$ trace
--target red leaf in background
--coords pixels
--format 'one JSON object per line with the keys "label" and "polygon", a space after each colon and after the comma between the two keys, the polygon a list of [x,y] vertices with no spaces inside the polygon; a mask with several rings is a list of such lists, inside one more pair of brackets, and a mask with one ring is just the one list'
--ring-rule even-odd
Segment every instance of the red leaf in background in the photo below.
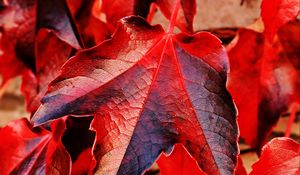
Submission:
{"label": "red leaf in background", "polygon": [[118,21],[122,18],[127,16],[136,15],[143,17],[143,18],[147,18],[148,12],[149,14],[150,4],[155,0],[126,0],[128,1],[120,0],[102,0],[101,8],[101,12],[105,13],[106,19],[106,21],[114,26],[116,26]]}
{"label": "red leaf in background", "polygon": [[[196,13],[196,1],[194,0],[181,0],[180,3],[180,7],[176,20],[176,26],[180,28],[182,32],[192,33],[193,31],[193,20]],[[171,19],[171,16],[172,10],[176,4],[176,0],[156,0],[156,2],[158,6],[164,15],[169,19]]]}
{"label": "red leaf in background", "polygon": [[82,45],[80,37],[76,27],[73,21],[67,5],[65,0],[37,0],[37,27],[38,29],[43,28],[48,28],[53,30],[59,38],[78,50],[81,49]]}
{"label": "red leaf in background", "polygon": [[70,114],[78,115],[95,114],[92,126],[96,133],[96,141],[93,149],[95,158],[98,162],[96,172],[101,174],[138,174],[149,168],[162,151],[169,152],[175,143],[182,143],[197,161],[202,170],[210,174],[226,174],[233,173],[235,165],[237,152],[237,129],[235,117],[235,109],[230,95],[225,87],[227,71],[227,55],[219,40],[207,32],[201,32],[191,36],[184,34],[172,35],[165,33],[160,26],[150,26],[144,19],[137,17],[130,17],[122,20],[117,29],[112,39],[106,41],[94,48],[81,51],[63,66],[61,75],[52,82],[46,95],[42,100],[42,104],[31,120],[37,125]]}
{"label": "red leaf in background", "polygon": [[23,75],[22,90],[25,94],[27,106],[27,111],[34,113],[40,105],[40,101],[46,92],[48,84],[59,75],[60,70],[61,66],[65,63],[71,54],[72,47],[63,41],[58,38],[54,32],[46,29],[41,29],[38,33],[36,39],[35,45],[36,67],[36,74],[34,75],[30,70],[26,71]]}
{"label": "red leaf in background", "polygon": [[[151,3],[156,3],[166,18],[170,20],[172,11],[175,7],[177,0],[132,0],[128,1],[118,0],[103,0],[102,8],[102,12],[104,12],[106,16],[106,20],[116,26],[118,20],[126,16],[133,15],[138,15],[147,18],[149,11]],[[180,0],[178,14],[176,19],[175,24],[178,27],[183,31],[189,33],[193,33],[193,20],[196,13],[196,0]]]}
{"label": "red leaf in background", "polygon": [[160,173],[162,175],[206,175],[198,166],[197,162],[188,152],[184,147],[182,144],[175,144],[173,149],[169,155],[164,154],[166,153],[162,153],[157,161],[158,167],[159,165]]}
{"label": "red leaf in background", "polygon": [[[241,29],[238,34],[237,42],[234,47],[230,48],[228,53],[229,55],[231,66],[231,72],[229,78],[228,87],[236,103],[239,113],[238,120],[241,136],[247,143],[260,149],[263,145],[273,126],[275,125],[279,118],[281,113],[285,112],[294,101],[299,101],[300,81],[299,77],[300,69],[297,69],[291,60],[296,59],[300,59],[298,55],[290,54],[296,51],[285,51],[285,48],[281,44],[281,40],[276,40],[271,44],[264,40],[263,34],[247,29]],[[284,27],[280,30],[290,30]],[[293,42],[287,40],[283,42]],[[290,50],[295,48],[289,47]],[[300,46],[299,42],[297,47]]]}
{"label": "red leaf in background", "polygon": [[[29,67],[35,74],[35,64],[34,45],[36,29],[45,28],[53,29],[60,38],[74,47],[75,48],[80,49],[80,41],[76,31],[76,27],[72,24],[72,20],[68,14],[69,13],[66,5],[64,1],[58,0],[56,2],[49,0],[38,1],[36,6],[36,0],[8,0],[4,7],[0,11],[0,25],[1,31],[0,50],[0,72],[3,77],[2,85],[11,78],[20,74]],[[26,68],[23,64],[27,66]]]}
{"label": "red leaf in background", "polygon": [[[300,25],[299,19],[298,21],[294,21],[290,22],[278,30],[278,37],[283,48],[286,56],[287,56],[293,65],[297,70],[300,70]],[[296,96],[298,96],[299,98],[300,94]]]}
{"label": "red leaf in background", "polygon": [[24,175],[31,174],[55,174],[66,175],[70,174],[71,166],[71,160],[68,154],[60,141],[65,129],[65,125],[63,120],[59,120],[51,124],[52,133],[42,128],[35,128],[33,131],[27,119],[20,119],[11,122],[5,127],[0,130],[0,139],[6,143],[0,144],[0,148],[1,152],[0,160],[2,163],[0,167],[0,174],[20,174]]}
{"label": "red leaf in background", "polygon": [[[96,17],[93,10],[94,10],[95,6],[97,6],[99,1],[92,0],[86,1],[71,0],[67,0],[68,6],[69,6],[76,23],[77,26],[81,37],[82,37],[85,47],[92,47],[111,37],[111,33],[114,31],[110,31],[106,24]],[[122,1],[125,2],[127,1]]]}
{"label": "red leaf in background", "polygon": [[296,142],[289,138],[283,137],[281,138],[275,138],[273,139],[265,145],[262,149],[262,153],[260,159],[253,165],[252,166],[253,171],[249,174],[251,175],[282,175],[284,174],[295,175],[300,173],[300,145]]}
{"label": "red leaf in background", "polygon": [[0,10],[0,31],[1,35],[0,40],[0,73],[3,78],[2,85],[11,78],[12,78],[22,73],[25,68],[24,64],[28,67],[34,70],[34,47],[35,19],[36,14],[35,10],[36,6],[35,5],[34,0],[8,0],[6,4]]}
{"label": "red leaf in background", "polygon": [[265,29],[265,34],[268,40],[272,41],[279,28],[281,27],[288,22],[293,20],[299,15],[300,9],[300,0],[263,0],[262,2],[261,9],[261,13],[262,19],[264,23]]}

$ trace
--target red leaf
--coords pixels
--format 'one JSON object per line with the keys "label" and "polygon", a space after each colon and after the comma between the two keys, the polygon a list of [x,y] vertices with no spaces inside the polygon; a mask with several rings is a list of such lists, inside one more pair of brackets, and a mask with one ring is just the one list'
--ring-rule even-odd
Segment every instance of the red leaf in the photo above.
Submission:
{"label": "red leaf", "polygon": [[225,50],[217,38],[206,32],[201,32],[191,36],[183,34],[173,35],[164,32],[160,26],[151,26],[145,21],[138,17],[130,17],[122,20],[117,29],[112,39],[106,41],[94,48],[81,51],[63,66],[61,75],[51,83],[48,94],[42,99],[42,105],[31,120],[37,125],[69,114],[79,115],[88,114],[95,114],[92,126],[97,133],[96,140],[93,150],[98,164],[96,168],[97,173],[110,174],[137,174],[141,173],[152,164],[162,151],[168,152],[175,143],[182,143],[197,161],[202,170],[209,174],[224,173],[233,173],[236,161],[237,147],[237,129],[235,117],[235,109],[230,96],[225,87],[227,71],[227,58]]}
{"label": "red leaf", "polygon": [[[91,47],[102,42],[104,40],[110,38],[112,32],[109,29],[105,23],[101,21],[94,15],[93,10],[99,1],[91,0],[87,1],[83,1],[81,2],[77,0],[67,0],[67,2],[71,10],[79,31],[81,37],[82,37],[85,47]],[[127,1],[122,1],[125,2]]]}
{"label": "red leaf", "polygon": [[56,0],[59,2],[47,1],[43,0],[42,2],[33,0],[8,0],[4,7],[0,11],[0,25],[1,31],[0,50],[0,72],[3,77],[2,85],[8,80],[20,74],[29,67],[35,74],[35,64],[34,45],[36,29],[47,28],[54,30],[57,35],[64,41],[78,49],[80,48],[80,39],[76,38],[77,34],[76,29],[72,23],[71,19],[68,15],[68,10],[64,1]]}
{"label": "red leaf", "polygon": [[80,37],[76,27],[73,21],[65,0],[37,0],[37,27],[38,29],[43,28],[47,28],[52,29],[59,38],[78,50],[81,49],[82,45]]}
{"label": "red leaf", "polygon": [[60,140],[65,129],[64,120],[59,120],[51,124],[52,133],[42,128],[36,128],[32,130],[29,123],[26,119],[20,119],[11,122],[5,127],[0,130],[0,139],[6,143],[0,144],[0,148],[1,152],[0,161],[3,163],[0,167],[0,174],[21,174],[23,175],[36,173],[43,174],[55,174],[66,175],[70,174],[71,162],[70,158],[68,154],[62,145]]}
{"label": "red leaf", "polygon": [[22,73],[23,70],[27,68],[24,65],[34,70],[34,49],[33,42],[34,44],[35,22],[35,18],[36,14],[35,10],[36,6],[35,5],[34,0],[8,0],[4,7],[0,8],[0,26],[1,30],[0,43],[0,73],[2,74],[3,80],[2,85],[8,80]]}
{"label": "red leaf", "polygon": [[35,46],[36,58],[36,72],[35,76],[31,71],[24,72],[23,77],[22,90],[25,94],[27,106],[27,110],[32,113],[34,113],[40,105],[40,101],[46,92],[48,84],[57,76],[58,77],[61,66],[66,62],[70,55],[72,50],[72,47],[58,38],[54,32],[46,29],[41,29],[37,35],[36,40]]}
{"label": "red leaf", "polygon": [[293,20],[297,17],[300,12],[300,0],[263,0],[262,2],[261,9],[261,13],[262,19],[264,23],[265,29],[265,34],[268,40],[272,41],[279,28],[281,27],[288,22]]}
{"label": "red leaf", "polygon": [[294,140],[287,138],[284,137],[280,138],[276,138],[272,140],[268,143],[262,148],[262,154],[260,158],[252,167],[253,171],[249,174],[251,175],[272,175],[295,174],[295,175],[300,173],[300,145],[296,142]]}
{"label": "red leaf", "polygon": [[299,93],[299,69],[295,69],[295,67],[282,47],[281,43],[277,40],[271,44],[264,40],[263,34],[247,29],[241,29],[238,34],[237,43],[228,52],[230,58],[231,68],[231,72],[229,78],[228,87],[236,103],[239,113],[238,120],[241,136],[247,143],[260,149],[264,143],[272,128],[275,125],[279,118],[281,113],[285,112],[294,101],[299,101],[299,96],[296,95]]}
{"label": "red leaf", "polygon": [[[156,3],[164,15],[167,19],[171,20],[171,15],[176,4],[176,0],[132,0],[128,1],[118,0],[103,0],[102,10],[106,16],[106,20],[116,26],[118,20],[124,17],[132,15],[137,15],[142,17],[147,18],[149,12],[150,6],[152,2]],[[196,11],[196,0],[180,0],[179,11],[176,19],[175,24],[178,27],[183,31],[189,33],[193,33],[193,21]]]}
{"label": "red leaf", "polygon": [[139,16],[146,18],[149,12],[150,6],[150,4],[154,1],[152,0],[126,0],[128,1],[120,0],[102,0],[101,12],[105,13],[106,19],[106,21],[114,26],[116,26],[118,21],[122,18],[128,16],[134,15]]}
{"label": "red leaf", "polygon": [[173,149],[170,155],[165,155],[167,154],[162,153],[157,161],[158,167],[159,165],[160,173],[162,175],[206,175],[198,166],[197,162],[188,152],[184,147],[182,144],[176,144]]}

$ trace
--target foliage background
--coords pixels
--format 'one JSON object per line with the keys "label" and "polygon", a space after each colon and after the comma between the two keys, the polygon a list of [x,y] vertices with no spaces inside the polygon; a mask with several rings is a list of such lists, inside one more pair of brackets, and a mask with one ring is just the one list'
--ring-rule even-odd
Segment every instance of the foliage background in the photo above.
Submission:
{"label": "foliage background", "polygon": [[[246,26],[252,24],[260,15],[260,8],[261,0],[244,0],[243,4],[240,0],[197,0],[197,14],[194,20],[194,25],[195,31],[211,29],[228,27],[229,28]],[[20,117],[29,117],[29,115],[25,109],[24,98],[20,91],[20,79],[19,77],[11,81],[8,87],[5,88],[6,91],[0,92],[0,127],[4,126],[11,120],[16,119]],[[241,142],[240,147],[242,153],[241,156],[245,166],[248,172],[250,172],[252,164],[258,159],[255,153],[250,150],[249,151],[249,147]],[[281,117],[270,138],[278,136],[283,136],[284,131],[288,121],[288,117]],[[292,133],[291,137],[300,143],[300,127],[299,114],[292,127]],[[156,24],[162,24],[165,28],[168,24],[168,22],[161,13],[156,13],[153,23]],[[1,74],[0,77],[1,80]]]}

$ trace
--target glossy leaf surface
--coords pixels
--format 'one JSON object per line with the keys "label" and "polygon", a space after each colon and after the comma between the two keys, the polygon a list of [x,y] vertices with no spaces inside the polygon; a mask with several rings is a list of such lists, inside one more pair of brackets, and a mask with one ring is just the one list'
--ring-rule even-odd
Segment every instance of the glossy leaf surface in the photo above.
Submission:
{"label": "glossy leaf surface", "polygon": [[96,132],[96,140],[93,151],[98,164],[96,168],[96,173],[109,174],[140,174],[152,164],[162,151],[169,152],[175,143],[182,143],[196,160],[201,168],[208,173],[231,174],[234,170],[237,151],[237,128],[235,118],[235,109],[230,96],[225,87],[227,70],[227,59],[225,50],[218,39],[208,33],[204,32],[189,36],[184,34],[172,35],[165,33],[160,26],[151,26],[141,18],[135,17],[130,17],[122,20],[117,29],[112,39],[106,41],[94,48],[82,51],[72,58],[63,66],[61,75],[52,82],[46,95],[42,100],[43,104],[36,113],[32,120],[37,125],[70,114],[79,115],[96,114],[91,126]]}

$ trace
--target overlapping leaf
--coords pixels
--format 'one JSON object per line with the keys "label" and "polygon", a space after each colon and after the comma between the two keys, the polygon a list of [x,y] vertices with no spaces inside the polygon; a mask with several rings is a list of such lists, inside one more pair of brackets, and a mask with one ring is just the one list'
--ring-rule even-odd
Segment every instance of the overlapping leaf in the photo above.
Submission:
{"label": "overlapping leaf", "polygon": [[34,113],[40,105],[40,101],[43,96],[47,90],[48,85],[59,73],[61,67],[67,60],[71,54],[72,47],[58,38],[54,32],[46,29],[41,29],[38,33],[36,38],[35,47],[36,67],[36,71],[35,75],[32,71],[28,70],[23,74],[22,90],[25,94],[27,106],[27,111]]}
{"label": "overlapping leaf", "polygon": [[276,138],[267,143],[262,149],[262,153],[260,158],[252,167],[253,171],[249,174],[251,175],[272,175],[295,174],[295,175],[300,173],[300,147],[299,143],[298,143],[293,140],[289,138],[281,137],[283,138]]}
{"label": "overlapping leaf", "polygon": [[41,28],[45,28],[52,29],[59,37],[59,38],[68,43],[76,49],[80,49],[80,37],[78,36],[64,0],[55,2],[47,0],[37,2],[34,0],[9,0],[4,4],[5,6],[0,11],[0,26],[1,30],[0,43],[0,72],[3,78],[2,85],[9,79],[21,74],[25,70],[30,69],[34,74],[36,70],[34,45],[35,39],[35,33]]}
{"label": "overlapping leaf", "polygon": [[70,174],[71,169],[71,160],[68,154],[63,146],[61,142],[61,138],[63,133],[65,129],[65,125],[63,120],[59,120],[51,124],[52,133],[42,128],[36,128],[32,130],[29,122],[25,119],[19,119],[10,123],[5,127],[0,130],[0,139],[6,143],[0,143],[0,161],[3,163],[0,167],[0,174],[20,174],[24,175],[35,174],[55,174],[66,175]]}
{"label": "overlapping leaf", "polygon": [[263,0],[262,2],[261,9],[261,13],[262,19],[264,23],[265,29],[265,34],[268,40],[271,42],[279,29],[281,27],[288,22],[294,20],[300,12],[300,0]]}
{"label": "overlapping leaf", "polygon": [[182,143],[195,158],[202,169],[209,174],[212,173],[231,174],[234,170],[237,152],[237,128],[235,118],[235,109],[230,96],[225,87],[227,70],[227,60],[226,53],[219,40],[207,32],[198,33],[192,36],[180,34],[174,36],[164,32],[160,26],[151,26],[141,18],[135,17],[130,17],[122,20],[117,29],[112,39],[105,42],[96,47],[80,52],[63,66],[61,75],[52,82],[46,95],[42,100],[43,104],[36,113],[32,120],[37,125],[68,114],[80,115],[85,114],[95,114],[92,126],[97,133],[93,151],[98,164],[95,169],[98,174],[140,174],[151,165],[162,151],[168,152],[175,143]]}
{"label": "overlapping leaf", "polygon": [[[249,29],[241,29],[238,34],[238,39],[236,45],[229,50],[229,54],[231,66],[231,70],[228,87],[237,105],[239,112],[238,121],[242,138],[249,144],[256,146],[260,149],[269,133],[280,117],[280,114],[288,110],[289,106],[295,101],[299,101],[299,79],[300,69],[298,69],[292,60],[299,60],[299,55],[295,55],[294,52],[298,52],[300,43],[293,43],[291,48],[286,44],[294,41],[292,40],[287,41],[290,38],[282,36],[286,41],[276,40],[272,44],[265,40],[262,33],[259,33]],[[287,43],[285,44],[289,51],[282,47],[282,43]],[[284,27],[280,30],[285,31],[290,29]],[[299,26],[299,21],[293,24]],[[300,29],[298,26],[296,30]]]}

